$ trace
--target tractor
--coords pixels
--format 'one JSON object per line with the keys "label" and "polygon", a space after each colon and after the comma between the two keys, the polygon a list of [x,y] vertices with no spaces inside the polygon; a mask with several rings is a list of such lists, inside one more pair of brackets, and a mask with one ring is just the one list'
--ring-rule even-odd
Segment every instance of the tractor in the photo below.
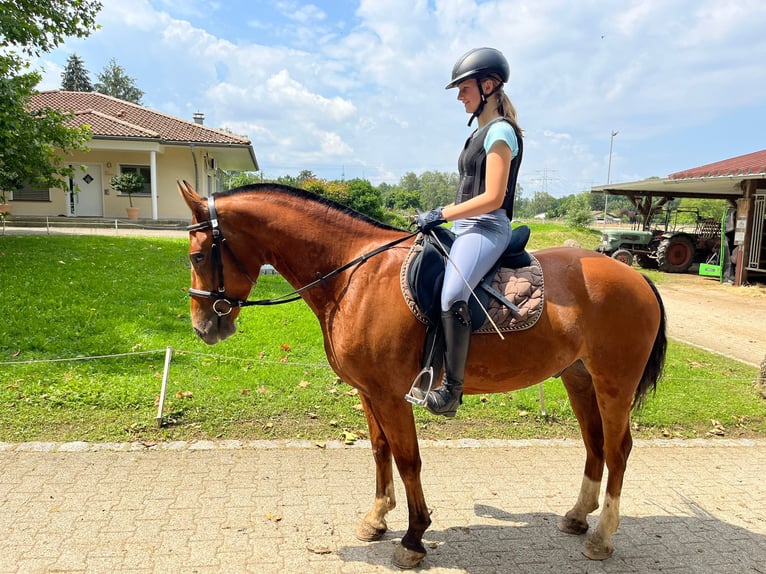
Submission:
{"label": "tractor", "polygon": [[[673,208],[664,211],[664,226],[646,230],[608,229],[603,232],[601,244],[595,249],[631,266],[634,260],[644,269],[658,269],[665,272],[678,273],[686,272],[694,262],[704,262],[714,253],[719,252],[721,233],[720,222],[715,218],[701,218],[698,209]],[[694,213],[693,230],[690,225],[681,225],[678,217],[680,213]]]}

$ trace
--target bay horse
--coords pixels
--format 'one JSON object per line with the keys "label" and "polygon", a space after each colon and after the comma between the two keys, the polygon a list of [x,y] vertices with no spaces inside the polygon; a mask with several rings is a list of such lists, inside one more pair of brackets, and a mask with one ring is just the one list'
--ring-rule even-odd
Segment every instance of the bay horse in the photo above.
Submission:
{"label": "bay horse", "polygon": [[[205,200],[185,180],[177,185],[190,210],[191,316],[196,335],[211,346],[235,333],[235,321],[257,278],[262,265],[269,263],[294,287],[316,316],[320,324],[329,365],[342,380],[357,389],[367,421],[376,469],[376,487],[372,505],[355,532],[363,541],[378,541],[387,530],[386,514],[395,507],[392,455],[404,485],[408,508],[408,528],[392,559],[399,568],[415,568],[427,555],[421,538],[431,522],[421,483],[421,461],[412,405],[404,398],[419,370],[426,329],[413,315],[400,292],[400,267],[414,239],[407,233],[308,192],[274,184],[255,184],[219,193]],[[509,334],[504,340],[491,334],[474,335],[465,378],[465,394],[494,393],[522,389],[551,377],[561,377],[582,433],[586,452],[583,478],[576,502],[557,524],[566,533],[583,534],[588,528],[587,515],[597,509],[605,463],[608,470],[604,501],[597,526],[586,541],[583,553],[591,559],[607,559],[615,549],[611,539],[619,524],[619,505],[625,470],[632,445],[629,414],[657,384],[662,371],[667,344],[664,306],[652,281],[626,265],[594,251],[563,247],[535,251],[545,278],[544,313],[533,327]],[[380,246],[395,242],[396,246],[381,251]]]}

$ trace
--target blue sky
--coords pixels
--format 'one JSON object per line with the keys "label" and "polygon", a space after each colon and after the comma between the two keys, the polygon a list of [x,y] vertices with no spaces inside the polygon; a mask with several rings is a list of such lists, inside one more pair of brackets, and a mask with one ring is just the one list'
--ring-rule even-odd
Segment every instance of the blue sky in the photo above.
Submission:
{"label": "blue sky", "polygon": [[70,53],[79,54],[93,78],[114,57],[145,93],[143,103],[149,108],[191,120],[194,111],[205,112],[207,126],[227,128],[250,138],[265,176],[274,177],[307,169],[326,179],[363,177],[375,183],[396,183],[407,172],[456,171],[456,158],[470,130],[455,91],[444,91],[455,59],[472,47],[491,46],[502,50],[511,64],[511,79],[506,90],[516,106],[525,135],[525,155],[520,175],[525,197],[542,190],[558,197],[607,183],[611,131],[616,131],[611,164],[612,183],[658,176],[766,148],[766,3],[760,0],[661,0],[573,2],[569,0],[343,0],[304,2],[297,0],[102,0],[101,29],[85,39],[72,39],[37,63],[45,69],[41,89],[59,89],[61,72]]}

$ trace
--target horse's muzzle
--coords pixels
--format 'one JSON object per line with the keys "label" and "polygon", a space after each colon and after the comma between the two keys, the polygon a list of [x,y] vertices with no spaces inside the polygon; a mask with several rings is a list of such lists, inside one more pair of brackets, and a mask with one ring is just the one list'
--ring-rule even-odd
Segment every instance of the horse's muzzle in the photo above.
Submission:
{"label": "horse's muzzle", "polygon": [[193,320],[194,332],[208,345],[213,345],[227,338],[236,332],[236,325],[231,315],[220,316],[216,314],[211,317],[206,317],[201,321]]}

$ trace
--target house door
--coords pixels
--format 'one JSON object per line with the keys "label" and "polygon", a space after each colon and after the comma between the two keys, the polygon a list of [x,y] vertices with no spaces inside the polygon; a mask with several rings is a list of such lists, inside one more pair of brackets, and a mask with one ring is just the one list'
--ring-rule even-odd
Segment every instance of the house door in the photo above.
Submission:
{"label": "house door", "polygon": [[83,164],[85,171],[81,170],[80,165],[73,166],[75,171],[72,180],[72,190],[69,194],[70,215],[75,216],[90,216],[99,217],[103,216],[103,192],[101,168],[101,164]]}

